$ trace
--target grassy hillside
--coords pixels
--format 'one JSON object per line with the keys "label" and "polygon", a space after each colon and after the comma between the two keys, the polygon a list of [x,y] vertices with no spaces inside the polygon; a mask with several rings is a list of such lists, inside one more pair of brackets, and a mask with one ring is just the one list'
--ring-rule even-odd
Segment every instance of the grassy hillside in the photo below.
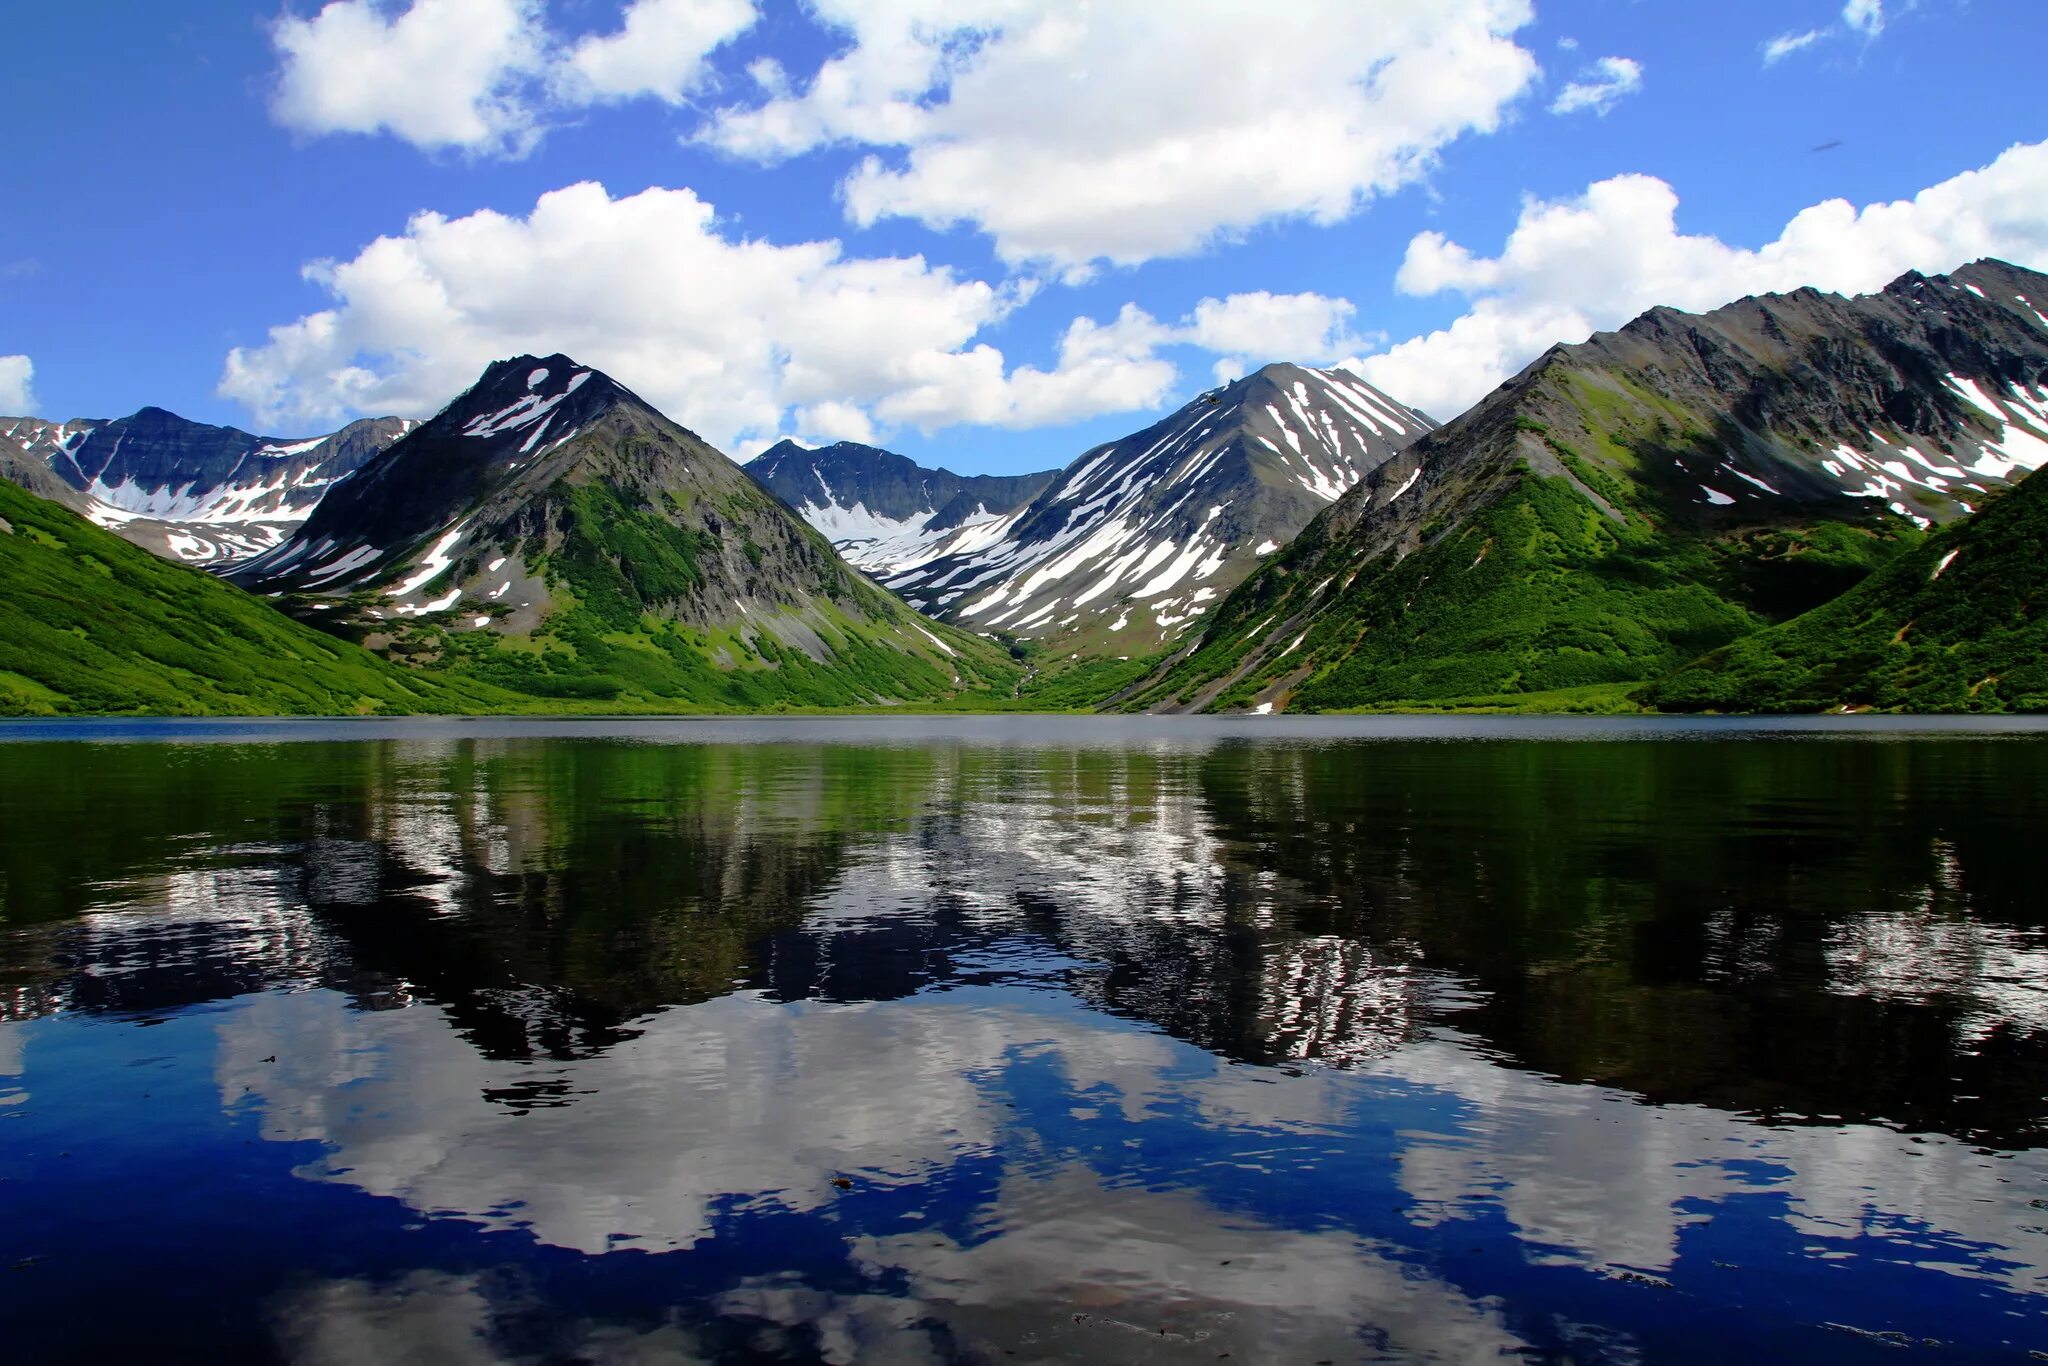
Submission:
{"label": "grassy hillside", "polygon": [[[1540,376],[1488,427],[1464,434],[1464,449],[1440,452],[1441,436],[1423,444],[1421,458],[1465,460],[1442,474],[1399,461],[1381,472],[1356,509],[1336,507],[1218,607],[1198,647],[1124,699],[1130,707],[1234,709],[1269,700],[1306,711],[1446,705],[1642,682],[1842,593],[1917,539],[1909,524],[1847,500],[1822,508],[1796,506],[1735,522],[1700,504],[1693,473],[1718,443],[1696,418],[1616,375],[1561,365]],[[1407,511],[1388,494],[1413,474],[1424,495]]]}
{"label": "grassy hillside", "polygon": [[[462,678],[565,705],[636,711],[716,711],[944,704],[961,695],[1007,696],[1022,671],[1004,650],[979,637],[924,619],[841,562],[820,534],[774,507],[768,494],[753,488],[690,495],[698,512],[709,502],[724,539],[676,520],[675,509],[636,505],[608,484],[563,481],[528,519],[551,532],[522,539],[519,553],[546,589],[547,613],[528,629],[512,629],[507,603],[468,591],[447,609],[404,619],[370,616],[389,604],[374,591],[338,605],[316,596],[288,600],[288,610],[430,675]],[[739,560],[741,579],[728,567],[721,582],[741,584],[750,602],[727,596],[722,621],[684,615],[674,605],[706,591],[719,556]],[[770,556],[739,528],[773,510],[811,554]],[[482,571],[476,551],[454,569],[457,580]]]}
{"label": "grassy hillside", "polygon": [[[1244,707],[1311,710],[1490,704],[1601,689],[1660,679],[1692,658],[1822,606],[2006,487],[2044,431],[2031,393],[2048,365],[2048,338],[2025,300],[2048,288],[2048,278],[1988,259],[1943,278],[1906,274],[1878,293],[1848,298],[1807,289],[1743,300],[1701,315],[1654,308],[1617,331],[1553,349],[1457,419],[1373,470],[1210,614],[1203,639],[1119,701],[1164,710]],[[1954,679],[1936,687],[1915,674],[1892,692],[1959,706]]]}
{"label": "grassy hillside", "polygon": [[261,600],[193,569],[164,561],[49,502],[0,481],[0,714],[332,714],[479,711],[500,709],[517,701],[487,684],[413,674],[356,647],[299,625]]}
{"label": "grassy hillside", "polygon": [[2048,709],[2048,596],[2041,570],[2041,553],[2048,544],[2048,482],[2035,475],[1997,498],[1971,518],[1944,529],[1839,599],[1717,651],[1638,694],[1641,700],[1662,710],[1798,712],[1845,706],[1912,712],[2034,711]]}
{"label": "grassy hillside", "polygon": [[[558,355],[494,363],[472,389],[333,490],[289,543],[235,570],[235,581],[271,593],[297,618],[417,670],[474,680],[580,708],[657,712],[942,705],[967,692],[1009,692],[1022,670],[1004,651],[977,637],[930,623],[844,562],[826,539],[723,455],[605,376]],[[565,433],[542,445],[543,430]]]}

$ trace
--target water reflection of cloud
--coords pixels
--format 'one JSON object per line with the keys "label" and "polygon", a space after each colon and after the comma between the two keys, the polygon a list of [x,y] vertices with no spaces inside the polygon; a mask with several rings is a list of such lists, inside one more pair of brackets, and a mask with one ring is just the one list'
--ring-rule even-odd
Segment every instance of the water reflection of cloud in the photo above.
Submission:
{"label": "water reflection of cloud", "polygon": [[[1501,1209],[1538,1260],[1665,1271],[1679,1258],[1683,1234],[1739,1195],[1764,1192],[1783,1201],[1773,1216],[1804,1239],[1870,1239],[1858,1254],[1913,1263],[1951,1261],[1950,1269],[2036,1293],[2048,1271],[2048,1227],[2017,1225],[2010,1216],[2014,1185],[2048,1185],[2048,1152],[1991,1153],[1942,1136],[1908,1136],[1873,1126],[1773,1126],[1696,1105],[1649,1106],[1605,1088],[1566,1084],[1498,1065],[1459,1041],[1440,1039],[1404,1048],[1387,1070],[1448,1093],[1466,1106],[1447,1133],[1414,1134],[1399,1158],[1402,1186],[1420,1202],[1410,1217],[1425,1223],[1450,1222]],[[1983,1258],[1983,1248],[2006,1248],[2008,1258]]]}
{"label": "water reflection of cloud", "polygon": [[285,1296],[272,1308],[282,1355],[299,1366],[405,1366],[447,1362],[448,1366],[484,1366],[504,1359],[488,1340],[492,1309],[476,1278],[426,1270],[413,1272],[383,1286],[361,1279],[329,1280],[306,1285]]}
{"label": "water reflection of cloud", "polygon": [[[1308,1077],[1282,1096],[1238,1068],[1189,1079],[1190,1050],[1155,1035],[1065,1014],[938,1003],[789,1008],[744,995],[668,1014],[627,1045],[571,1065],[586,1096],[569,1110],[515,1117],[476,1099],[492,1068],[464,1047],[431,1008],[361,1016],[318,993],[258,1000],[221,1026],[221,1094],[258,1107],[266,1139],[322,1141],[329,1155],[299,1174],[401,1199],[425,1213],[458,1216],[587,1253],[681,1248],[717,1235],[722,1219],[773,1209],[829,1213],[842,1172],[868,1191],[943,1183],[952,1168],[993,1161],[999,1180],[965,1222],[903,1214],[900,1232],[847,1232],[853,1263],[894,1294],[835,1292],[792,1277],[749,1280],[719,1293],[718,1313],[812,1334],[828,1362],[941,1361],[962,1344],[1013,1342],[1028,1333],[1047,1359],[1140,1361],[1179,1359],[1193,1343],[1252,1362],[1355,1355],[1361,1325],[1405,1359],[1467,1361],[1518,1346],[1495,1311],[1350,1232],[1285,1228],[1217,1209],[1198,1192],[1111,1183],[1012,1111],[997,1078],[1017,1058],[1055,1064],[1072,1095],[1121,1104],[1125,1121],[1156,1118],[1192,1090],[1205,1123],[1256,1133],[1341,1122],[1335,1077]],[[494,1311],[475,1282],[423,1273],[391,1287],[339,1281],[299,1294],[279,1315],[307,1323],[291,1342],[301,1361],[365,1362],[410,1331],[463,1361]],[[649,1344],[617,1328],[581,1354],[596,1360],[631,1359]]]}
{"label": "water reflection of cloud", "polygon": [[[1352,1233],[1280,1229],[1222,1211],[1192,1193],[1112,1185],[1077,1163],[1039,1178],[1012,1175],[992,1202],[1006,1236],[963,1243],[950,1237],[906,1234],[857,1241],[856,1255],[873,1269],[906,1273],[911,1295],[927,1305],[945,1305],[949,1322],[998,1340],[1030,1322],[1044,1346],[1081,1360],[1182,1360],[1198,1344],[1211,1359],[1228,1353],[1237,1360],[1308,1361],[1355,1357],[1363,1332],[1387,1359],[1458,1362],[1493,1359],[1524,1345],[1488,1306]],[[1046,1316],[1046,1304],[1067,1307],[1066,1316]]]}
{"label": "water reflection of cloud", "polygon": [[[848,1232],[868,1267],[908,1277],[912,1295],[996,1326],[1034,1300],[1086,1291],[1194,1333],[1213,1304],[1309,1341],[1338,1321],[1434,1326],[1418,1343],[1479,1345],[1500,1330],[1488,1313],[1408,1263],[1383,1267],[1382,1250],[1341,1222],[1358,1193],[1315,1173],[1334,1145],[1383,1145],[1409,1200],[1403,1226],[1428,1231],[1500,1212],[1530,1262],[1668,1272],[1682,1256],[1687,1232],[1745,1196],[1770,1195],[1767,1217],[1812,1243],[1858,1238],[1860,1255],[1914,1264],[1954,1262],[2015,1289],[2033,1291],[2048,1260],[2048,1232],[2012,1226],[2007,1182],[2048,1181],[2048,1154],[1987,1155],[1942,1138],[1922,1142],[1871,1128],[1771,1128],[1698,1106],[1655,1107],[1506,1068],[1453,1034],[1408,1044],[1367,1070],[1288,1075],[1229,1065],[1163,1036],[1085,1013],[958,992],[877,1005],[779,1005],[751,992],[664,1013],[603,1054],[553,1066],[577,1103],[516,1114],[484,1093],[550,1068],[481,1059],[431,1007],[363,1015],[325,992],[262,997],[222,1021],[217,1081],[225,1101],[256,1106],[266,1139],[321,1142],[328,1152],[299,1173],[586,1253],[691,1248],[754,1214],[781,1211],[838,1221],[836,1177],[907,1199],[897,1232]],[[1090,1113],[1105,1109],[1134,1135],[1161,1124],[1185,1162],[1165,1185],[1109,1177],[1092,1154]],[[1290,1229],[1215,1204],[1251,1168],[1323,1180],[1318,1227]],[[982,1170],[998,1182],[970,1215],[973,1237],[920,1206],[956,1200],[960,1177]],[[1049,1067],[1065,1100],[1039,1111],[1012,1099],[1014,1077]],[[1360,1124],[1395,1101],[1408,1128],[1369,1139]],[[758,1285],[751,1313],[785,1302]]]}

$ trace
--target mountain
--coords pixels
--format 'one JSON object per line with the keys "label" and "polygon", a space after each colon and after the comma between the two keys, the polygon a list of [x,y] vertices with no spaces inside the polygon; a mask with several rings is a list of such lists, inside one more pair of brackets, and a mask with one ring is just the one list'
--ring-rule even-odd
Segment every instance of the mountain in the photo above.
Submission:
{"label": "mountain", "polygon": [[1907,274],[1874,295],[1849,298],[1808,290],[1741,301],[1698,317],[1662,307],[1580,345],[1555,347],[1463,416],[1380,466],[1230,597],[1198,640],[1120,704],[1165,709],[1252,707],[1308,710],[1611,689],[1660,677],[1683,662],[1822,604],[2048,457],[2048,319],[2033,303],[2048,300],[2048,276],[1984,260],[1942,278]]}
{"label": "mountain", "polygon": [[0,715],[116,713],[241,715],[491,711],[519,701],[494,689],[463,681],[417,676],[358,647],[301,625],[259,600],[195,568],[170,563],[93,525],[62,506],[0,480],[0,689]]}
{"label": "mountain", "polygon": [[884,583],[927,612],[978,631],[1000,631],[1106,653],[1151,654],[1169,642],[1335,499],[1437,424],[1345,372],[1276,364],[1202,395],[1158,424],[1086,452],[1025,507],[999,520],[965,528],[927,559],[888,576]]}
{"label": "mountain", "polygon": [[1887,565],[1848,593],[1792,620],[1745,638],[1655,683],[1641,697],[1664,711],[1808,712],[1840,707],[1922,713],[2048,711],[2048,597],[2039,572],[2042,549],[2048,545],[2048,479],[2030,478]]}
{"label": "mountain", "polygon": [[[235,429],[190,421],[160,408],[146,407],[130,417],[109,421],[83,420],[59,424],[32,418],[0,418],[0,473],[166,558],[215,567],[275,546],[303,520],[327,489],[416,424],[397,418],[363,419],[327,436],[297,439],[258,436]],[[31,472],[37,465],[54,475],[64,492]]]}
{"label": "mountain", "polygon": [[964,633],[935,628],[842,561],[827,542],[723,455],[606,376],[560,355],[494,363],[468,392],[336,486],[288,541],[229,573],[242,586],[285,598],[289,609],[397,658],[469,673],[520,691],[558,696],[621,697],[650,706],[844,705],[938,698],[1016,673],[998,650]]}
{"label": "mountain", "polygon": [[897,453],[848,441],[812,450],[785,439],[744,465],[747,473],[830,539],[847,561],[875,576],[897,572],[926,560],[958,532],[990,523],[1030,502],[1052,482],[1057,472],[1004,476],[961,476],[944,469],[928,469]]}

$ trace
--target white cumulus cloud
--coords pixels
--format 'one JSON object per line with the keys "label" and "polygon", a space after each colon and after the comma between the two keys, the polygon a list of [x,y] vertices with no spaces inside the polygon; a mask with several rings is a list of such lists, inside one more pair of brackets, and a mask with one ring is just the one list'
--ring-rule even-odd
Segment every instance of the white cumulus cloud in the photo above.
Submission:
{"label": "white cumulus cloud", "polygon": [[1046,262],[1077,276],[1103,260],[1124,264],[1188,253],[1276,218],[1339,222],[1373,199],[1422,178],[1445,147],[1467,134],[1493,132],[1538,75],[1535,59],[1512,39],[1533,18],[1529,0],[1380,0],[1367,4],[1245,6],[1235,0],[1120,0],[1114,4],[1049,6],[1026,0],[813,0],[811,12],[848,41],[806,77],[763,67],[754,73],[763,98],[723,110],[701,136],[732,153],[769,161],[835,142],[876,149],[842,186],[848,212],[858,224],[902,216],[940,227],[967,222],[990,234],[1006,262]]}
{"label": "white cumulus cloud", "polygon": [[1348,300],[1312,292],[1284,294],[1256,291],[1199,301],[1178,335],[1186,342],[1223,355],[1259,361],[1286,360],[1308,362],[1345,354],[1361,344],[1348,328],[1356,307]]}
{"label": "white cumulus cloud", "polygon": [[1814,205],[1795,215],[1775,240],[1753,250],[1677,229],[1677,192],[1653,176],[1627,175],[1597,182],[1578,198],[1561,202],[1529,201],[1499,255],[1484,258],[1432,231],[1413,238],[1396,280],[1399,290],[1419,296],[1455,291],[1471,300],[1468,310],[1448,326],[1347,364],[1387,391],[1444,419],[1459,413],[1555,343],[1582,341],[1596,329],[1616,327],[1656,304],[1703,311],[1749,294],[1811,286],[1842,293],[1871,292],[1910,268],[1938,273],[1987,255],[2035,268],[2048,267],[2048,142],[2015,146],[1988,165],[1934,185],[1909,199],[1858,208],[1839,198]]}
{"label": "white cumulus cloud", "polygon": [[460,148],[481,152],[517,153],[529,147],[538,130],[525,90],[544,65],[547,42],[536,0],[418,0],[399,14],[377,0],[334,0],[309,19],[286,16],[271,31],[282,64],[271,112],[284,125],[306,133],[390,133],[425,149]]}
{"label": "white cumulus cloud", "polygon": [[1624,97],[1640,90],[1643,83],[1643,68],[1639,62],[1631,58],[1609,56],[1602,58],[1580,72],[1577,79],[1565,86],[1550,107],[1553,114],[1566,114],[1588,108],[1602,117]]}
{"label": "white cumulus cloud", "polygon": [[560,351],[603,369],[724,449],[746,451],[787,430],[793,411],[810,434],[873,435],[858,417],[936,427],[964,421],[1033,426],[1151,405],[1172,387],[1175,367],[1152,353],[1171,332],[1133,308],[1107,324],[1077,318],[1067,330],[1054,368],[1009,367],[1000,351],[974,338],[1019,305],[1029,291],[965,279],[920,257],[851,258],[835,240],[780,244],[734,237],[718,223],[712,206],[687,189],[655,189],[615,199],[599,184],[583,183],[543,194],[526,217],[482,211],[458,219],[427,212],[345,261],[315,262],[304,273],[333,297],[333,306],[272,328],[263,344],[230,351],[219,388],[265,425],[336,420],[351,413],[429,414],[467,386],[489,361],[516,354]]}
{"label": "white cumulus cloud", "polygon": [[618,30],[568,41],[549,29],[541,0],[412,0],[401,9],[391,0],[332,0],[310,18],[284,16],[271,29],[280,68],[271,107],[275,120],[308,135],[388,133],[427,150],[457,149],[472,155],[520,156],[531,150],[554,114],[592,104],[650,96],[674,105],[706,83],[710,53],[751,27],[757,17],[751,0],[631,0],[621,9]]}
{"label": "white cumulus cloud", "polygon": [[1056,368],[1020,367],[1005,375],[1002,353],[984,344],[955,354],[927,353],[911,361],[919,382],[879,401],[875,410],[885,420],[929,429],[961,423],[1023,428],[1061,424],[1097,414],[1150,408],[1162,402],[1178,376],[1172,363],[1154,354],[1171,333],[1141,309],[1127,304],[1110,324],[1077,317],[1062,336]]}
{"label": "white cumulus cloud", "polygon": [[706,62],[711,53],[752,26],[756,16],[751,0],[636,0],[625,12],[620,30],[614,34],[588,37],[577,43],[567,57],[563,85],[570,98],[619,101],[648,95],[674,105],[703,84],[710,73]]}
{"label": "white cumulus cloud", "polygon": [[36,403],[32,387],[34,368],[29,356],[21,354],[0,355],[0,413],[17,416],[33,416]]}

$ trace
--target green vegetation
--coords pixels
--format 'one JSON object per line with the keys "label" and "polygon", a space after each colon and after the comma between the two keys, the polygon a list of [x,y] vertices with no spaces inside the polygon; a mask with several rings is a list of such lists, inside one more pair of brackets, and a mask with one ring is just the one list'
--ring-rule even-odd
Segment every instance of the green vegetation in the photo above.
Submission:
{"label": "green vegetation", "polygon": [[1811,712],[1842,706],[1916,712],[1995,712],[2048,710],[2048,629],[2039,559],[2048,539],[2048,484],[2031,476],[1966,519],[1943,530],[1845,594],[1795,619],[1722,648],[1640,693],[1648,705],[1671,711]]}
{"label": "green vegetation", "polygon": [[1407,511],[1422,524],[1405,538],[1387,524],[1399,511],[1345,526],[1340,505],[1226,599],[1189,656],[1133,694],[1131,706],[1198,705],[1227,710],[1283,694],[1290,710],[1627,710],[1632,687],[1838,596],[1920,539],[1900,524],[1845,506],[1841,521],[1808,510],[1802,520],[1726,525],[1702,508],[1686,464],[1717,461],[1733,435],[1713,436],[1672,402],[1608,372],[1566,371],[1551,378],[1488,435],[1469,435],[1477,455],[1426,509]]}
{"label": "green vegetation", "polygon": [[[1002,706],[1024,671],[989,642],[920,618],[871,587],[879,620],[831,602],[801,611],[759,612],[737,627],[706,629],[648,613],[638,602],[686,592],[710,539],[622,505],[610,489],[579,489],[576,496],[594,502],[549,568],[563,590],[559,606],[531,637],[454,626],[504,609],[467,602],[428,618],[389,623],[372,639],[390,658],[327,632],[310,599],[297,604],[311,625],[293,621],[265,601],[199,571],[167,562],[7,483],[0,484],[0,582],[0,715],[169,714],[188,715],[795,710],[944,704],[962,695]],[[904,634],[921,626],[953,652],[904,649]],[[325,609],[357,620],[368,600]]]}
{"label": "green vegetation", "polygon": [[[1003,685],[1016,677],[983,643],[971,651],[949,642],[962,656],[957,671],[899,646],[890,627],[859,619],[836,607],[758,614],[744,626],[710,628],[644,615],[628,630],[607,630],[611,623],[576,600],[559,606],[530,637],[505,637],[486,630],[455,630],[431,622],[414,628],[407,638],[433,658],[429,670],[539,697],[602,701],[608,710],[715,711],[860,707],[943,699],[957,692]],[[777,636],[778,629],[790,640],[817,642],[828,652],[823,660]]]}
{"label": "green vegetation", "polygon": [[1369,705],[1355,710],[1364,713],[1404,713],[1570,715],[1641,715],[1646,709],[1635,696],[1638,684],[1620,683],[1533,692]]}
{"label": "green vegetation", "polygon": [[[1355,707],[1386,699],[1427,700],[1573,688],[1643,679],[1748,631],[1756,619],[1701,582],[1710,565],[1672,562],[1671,549],[1634,526],[1612,523],[1560,480],[1532,477],[1441,541],[1395,566],[1373,588],[1334,606],[1315,629],[1327,640],[1352,644],[1297,690],[1294,705],[1313,711]],[[1704,558],[1698,545],[1686,545],[1684,560]]]}
{"label": "green vegetation", "polygon": [[0,486],[0,667],[0,715],[137,714],[228,715],[497,711],[517,702],[494,688],[470,680],[413,674],[358,647],[297,624],[261,600],[191,568],[169,563],[9,483]]}
{"label": "green vegetation", "polygon": [[634,631],[646,604],[679,601],[705,578],[698,560],[716,544],[706,533],[682,527],[642,508],[628,508],[617,489],[602,483],[572,485],[562,480],[550,491],[566,508],[564,539],[552,562],[560,578],[572,585],[580,605],[592,620],[611,630]]}
{"label": "green vegetation", "polygon": [[1009,691],[963,694],[948,710],[1000,712],[1048,712],[1085,713],[1100,710],[1107,702],[1151,673],[1160,663],[1158,656],[1129,659],[1085,656],[1046,661],[1039,642],[1012,640],[1013,653],[1026,664],[1025,671]]}
{"label": "green vegetation", "polygon": [[[961,693],[1007,695],[1022,672],[1000,649],[974,636],[928,621],[840,564],[826,543],[799,524],[779,554],[742,529],[764,512],[787,517],[758,494],[734,491],[711,510],[727,537],[680,523],[688,507],[669,492],[642,493],[633,485],[559,480],[548,491],[539,522],[556,534],[529,537],[520,552],[548,585],[549,611],[529,634],[477,628],[478,618],[502,619],[504,605],[470,598],[432,616],[395,621],[366,617],[367,603],[352,603],[343,620],[370,646],[430,676],[470,680],[546,702],[545,709],[650,712],[797,710],[946,704]],[[800,606],[774,602],[793,588],[809,599]],[[737,614],[739,620],[700,624],[709,615]],[[743,591],[753,602],[745,608],[725,598]],[[313,622],[313,599],[297,604]]]}

